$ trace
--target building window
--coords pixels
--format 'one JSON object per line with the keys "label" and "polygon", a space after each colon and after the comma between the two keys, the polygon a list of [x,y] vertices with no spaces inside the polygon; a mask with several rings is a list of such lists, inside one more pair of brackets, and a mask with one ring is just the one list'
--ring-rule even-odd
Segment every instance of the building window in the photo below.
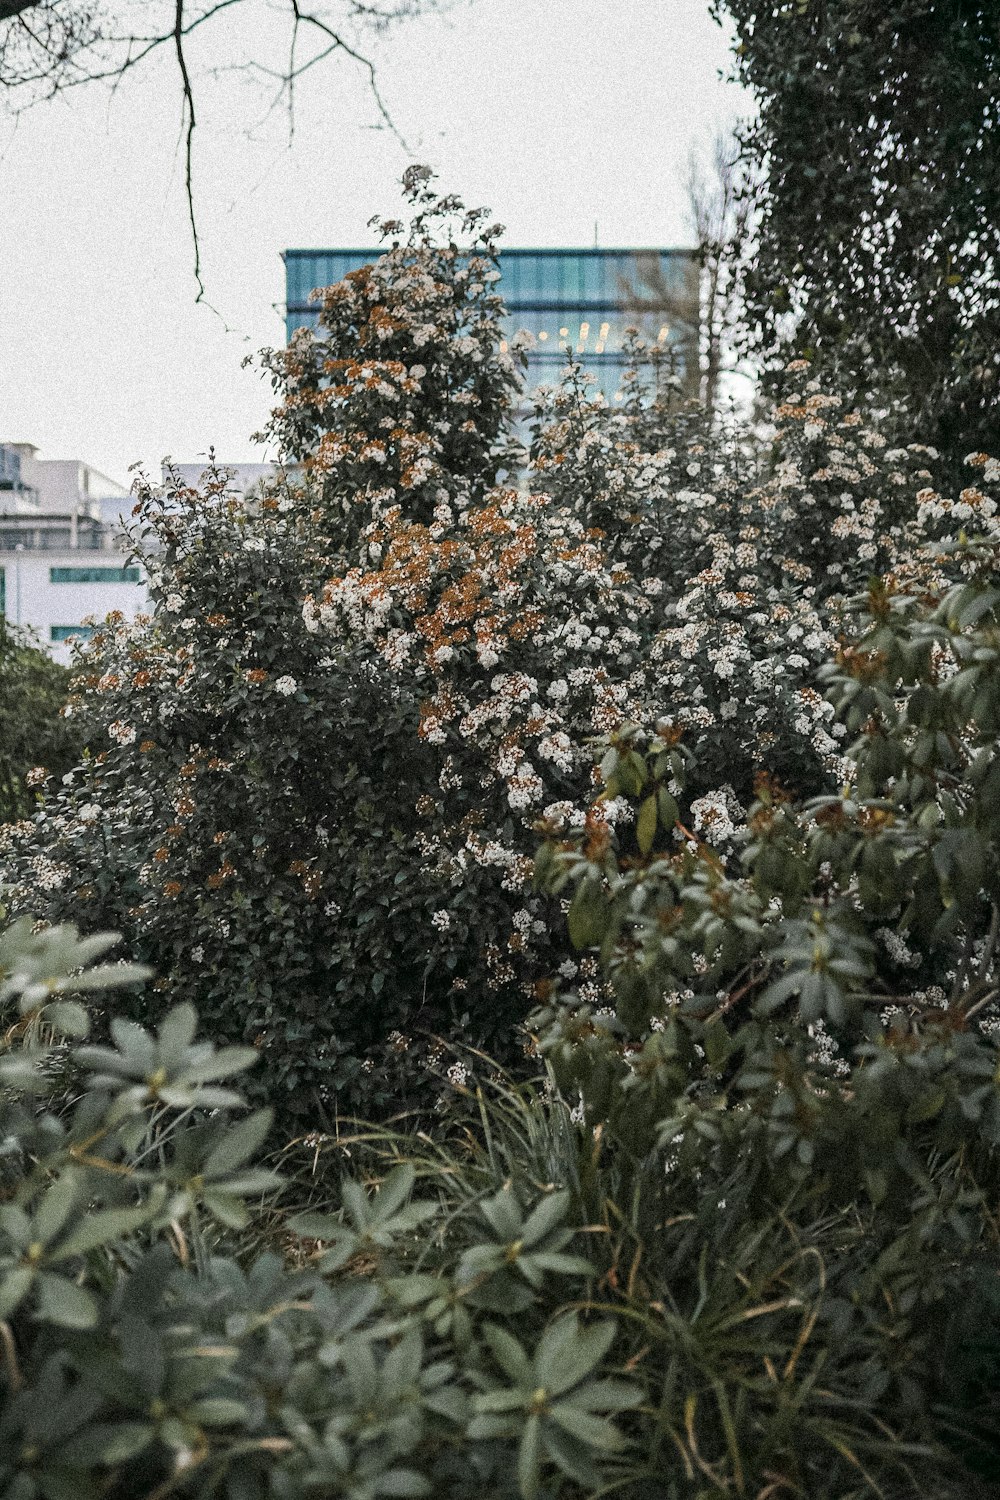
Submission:
{"label": "building window", "polygon": [[81,625],[52,625],[50,629],[50,640],[55,643],[65,641],[73,637],[88,638],[92,633],[92,627]]}
{"label": "building window", "polygon": [[50,583],[82,583],[86,584],[103,583],[109,584],[122,583],[138,583],[141,579],[140,569],[136,567],[126,567],[79,566],[75,567],[51,567],[50,571]]}

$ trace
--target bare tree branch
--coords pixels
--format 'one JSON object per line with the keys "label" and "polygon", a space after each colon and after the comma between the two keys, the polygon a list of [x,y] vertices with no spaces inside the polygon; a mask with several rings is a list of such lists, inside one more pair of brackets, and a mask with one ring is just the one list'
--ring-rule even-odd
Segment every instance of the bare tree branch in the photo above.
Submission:
{"label": "bare tree branch", "polygon": [[175,0],[174,40],[177,62],[181,77],[183,93],[182,116],[182,130],[186,119],[185,142],[185,187],[194,253],[194,275],[198,288],[196,303],[204,298],[204,289],[200,268],[200,245],[193,198],[192,157],[193,138],[196,122],[194,98],[184,50],[184,0]]}
{"label": "bare tree branch", "polygon": [[[324,55],[328,55],[330,51],[340,49],[367,71],[371,92],[384,122],[399,142],[403,149],[408,152],[409,148],[398,130],[385,105],[378,88],[374,65],[370,59],[364,56],[347,44],[339,34],[334,31],[316,15],[303,13],[298,0],[291,0],[292,9],[296,22],[312,25],[331,39],[331,46]],[[303,66],[299,73],[304,72],[311,63]],[[319,61],[318,57],[312,61]]]}
{"label": "bare tree branch", "polygon": [[[196,106],[197,78],[186,43],[193,33],[244,0],[84,0],[0,0],[0,98],[13,116],[63,92],[93,83],[110,84],[113,95],[122,82],[164,48],[172,50],[179,83],[185,195],[192,239],[197,301],[205,301],[195,197],[194,140],[198,117]],[[306,73],[339,51],[364,71],[378,115],[404,150],[410,151],[380,92],[374,61],[327,18],[320,6],[309,6],[302,0],[283,0],[281,8],[290,22],[286,67],[276,69],[253,57],[232,64],[278,82],[278,90],[271,108],[284,102],[289,114],[289,140],[294,132],[295,83]],[[338,0],[345,20],[378,33],[399,22],[448,5],[450,0]],[[309,31],[320,45],[316,52],[300,60],[300,45]],[[142,26],[136,19],[140,9],[149,24]]]}

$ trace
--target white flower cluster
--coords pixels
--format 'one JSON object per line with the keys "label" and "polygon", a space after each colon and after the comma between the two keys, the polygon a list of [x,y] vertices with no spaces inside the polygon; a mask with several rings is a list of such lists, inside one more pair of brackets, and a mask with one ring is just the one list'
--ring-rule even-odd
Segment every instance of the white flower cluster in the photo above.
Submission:
{"label": "white flower cluster", "polygon": [[745,810],[739,802],[731,786],[726,785],[693,800],[691,804],[691,816],[694,831],[712,846],[724,848],[732,842],[745,814]]}

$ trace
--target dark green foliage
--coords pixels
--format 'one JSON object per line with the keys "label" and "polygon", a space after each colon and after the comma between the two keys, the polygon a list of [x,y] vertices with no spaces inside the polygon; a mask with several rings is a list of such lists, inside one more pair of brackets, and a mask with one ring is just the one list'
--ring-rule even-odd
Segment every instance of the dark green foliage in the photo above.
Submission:
{"label": "dark green foliage", "polygon": [[781,357],[807,352],[853,396],[874,391],[876,403],[900,398],[908,409],[899,426],[906,437],[937,444],[953,457],[994,445],[1000,382],[1000,207],[1000,155],[995,144],[1000,117],[1000,37],[995,0],[717,0],[716,10],[733,18],[737,45],[735,75],[755,94],[756,118],[744,133],[745,152],[764,180],[756,255],[744,289],[763,352]]}
{"label": "dark green foliage", "polygon": [[0,823],[12,822],[31,813],[36,796],[24,778],[37,767],[54,776],[61,776],[75,764],[81,749],[81,733],[71,721],[61,716],[69,691],[70,671],[54,661],[26,633],[8,625],[0,616]]}
{"label": "dark green foliage", "polygon": [[[484,1483],[511,1500],[566,1493],[565,1476],[593,1488],[626,1445],[614,1418],[638,1402],[639,1387],[605,1375],[617,1329],[609,1318],[582,1317],[559,1301],[567,1277],[591,1281],[591,1262],[562,1248],[575,1237],[569,1197],[528,1182],[476,1201],[458,1225],[438,1192],[413,1202],[414,1168],[397,1163],[373,1196],[348,1181],[339,1218],[302,1214],[288,1227],[334,1246],[322,1255],[297,1241],[298,1271],[273,1254],[241,1257],[228,1237],[247,1228],[252,1208],[275,1189],[276,1177],[252,1162],[270,1123],[267,1111],[245,1117],[227,1081],[257,1059],[251,1049],[224,1049],[196,1040],[194,1011],[176,1006],[153,1035],[130,1022],[112,1021],[110,1046],[80,1046],[90,1021],[84,1005],[63,996],[141,982],[147,974],[128,965],[87,966],[115,940],[104,935],[81,941],[72,927],[32,935],[26,920],[0,936],[0,1004],[5,1034],[0,1081],[5,1170],[0,1225],[0,1485],[8,1497],[179,1495],[245,1497],[474,1495]],[[507,1279],[523,1267],[516,1333],[508,1330]],[[510,1247],[514,1232],[524,1245],[523,1261]]]}
{"label": "dark green foliage", "polygon": [[[242,1500],[440,1495],[471,1500],[486,1486],[502,1500],[577,1500],[614,1491],[627,1500],[789,1493],[825,1500],[883,1496],[953,1500],[989,1495],[998,1430],[991,1396],[999,1315],[991,1256],[946,1212],[935,1234],[903,1234],[879,1206],[818,1212],[801,1189],[772,1211],[745,1163],[727,1171],[706,1157],[698,1178],[656,1153],[636,1163],[574,1119],[563,1102],[503,1086],[477,1099],[481,1126],[454,1142],[380,1132],[303,1140],[283,1152],[285,1174],[314,1201],[282,1223],[273,1205],[276,1175],[255,1165],[267,1116],[244,1116],[230,1082],[254,1054],[197,1041],[191,1009],[176,1007],[154,1034],[116,1020],[110,1047],[84,1045],[89,1013],[73,995],[140,983],[144,973],[127,966],[88,967],[113,941],[56,928],[32,937],[25,922],[0,937],[0,994],[6,1038],[0,1064],[4,1175],[0,1231],[0,1483],[11,1500],[169,1495]],[[948,1207],[948,1173],[934,1172],[924,1185],[927,1203]],[[346,1162],[365,1167],[366,1184],[341,1175]]]}

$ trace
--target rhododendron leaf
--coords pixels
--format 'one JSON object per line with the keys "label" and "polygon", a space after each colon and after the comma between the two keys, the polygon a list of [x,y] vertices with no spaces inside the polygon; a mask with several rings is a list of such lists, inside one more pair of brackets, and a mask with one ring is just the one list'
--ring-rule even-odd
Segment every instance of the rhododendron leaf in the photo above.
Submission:
{"label": "rhododendron leaf", "polygon": [[644,855],[650,852],[655,838],[657,826],[657,797],[654,793],[642,801],[636,824],[636,835],[640,850]]}
{"label": "rhododendron leaf", "polygon": [[567,917],[569,937],[577,950],[597,946],[601,943],[607,924],[607,907],[600,888],[594,879],[586,879],[577,887]]}

